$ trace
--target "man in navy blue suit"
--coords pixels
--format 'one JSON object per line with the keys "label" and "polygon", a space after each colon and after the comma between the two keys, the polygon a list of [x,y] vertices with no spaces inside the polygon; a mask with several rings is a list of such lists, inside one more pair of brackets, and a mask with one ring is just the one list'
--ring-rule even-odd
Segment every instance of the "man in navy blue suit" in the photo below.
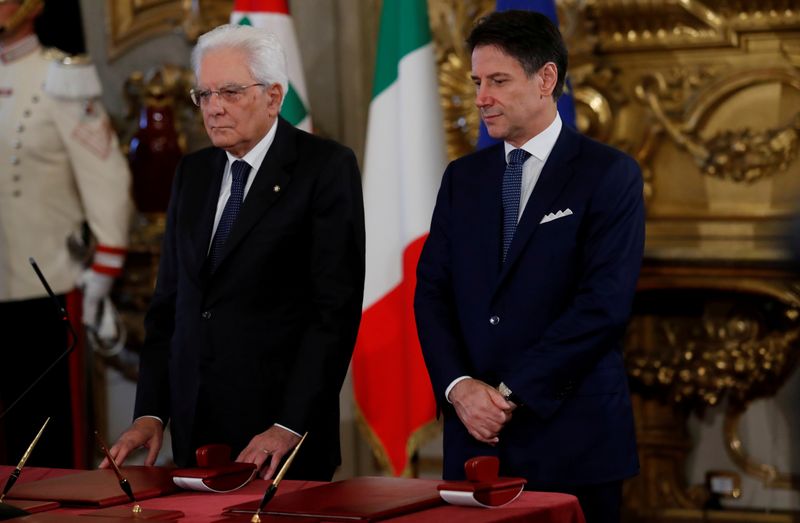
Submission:
{"label": "man in navy blue suit", "polygon": [[562,123],[555,104],[563,89],[568,55],[559,31],[545,16],[534,12],[510,11],[492,14],[480,21],[469,37],[477,105],[490,135],[504,142],[451,162],[444,174],[428,238],[419,260],[415,307],[418,332],[432,384],[444,418],[444,478],[463,479],[465,460],[478,455],[498,455],[503,475],[526,477],[529,489],[568,492],[577,495],[589,523],[619,520],[622,480],[638,473],[635,433],[621,344],[636,286],[643,251],[644,221],[641,173],[635,161],[624,153],[584,137]]}

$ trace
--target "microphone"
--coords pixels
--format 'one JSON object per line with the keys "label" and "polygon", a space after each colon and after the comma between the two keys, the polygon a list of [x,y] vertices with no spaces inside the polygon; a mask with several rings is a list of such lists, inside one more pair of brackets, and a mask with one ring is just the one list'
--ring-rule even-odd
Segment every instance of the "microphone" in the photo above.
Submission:
{"label": "microphone", "polygon": [[72,340],[65,351],[60,355],[30,384],[0,415],[0,420],[4,418],[48,373],[61,361],[74,350],[78,340],[78,336],[71,324],[68,314],[55,295],[49,285],[34,259],[30,257],[29,262],[53,302],[68,330],[71,335]]}

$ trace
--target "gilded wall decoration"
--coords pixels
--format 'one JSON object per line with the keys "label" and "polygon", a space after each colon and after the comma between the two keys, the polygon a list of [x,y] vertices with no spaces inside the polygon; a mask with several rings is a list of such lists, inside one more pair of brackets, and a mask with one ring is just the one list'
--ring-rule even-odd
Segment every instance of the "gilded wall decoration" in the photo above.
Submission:
{"label": "gilded wall decoration", "polygon": [[445,0],[434,0],[429,2],[429,17],[435,45],[439,79],[439,88],[445,126],[448,158],[452,160],[473,150],[477,141],[479,124],[479,114],[474,104],[475,90],[470,77],[471,68],[470,57],[465,43],[465,39],[476,20],[492,11],[495,3],[490,0],[467,0],[463,1]]}
{"label": "gilded wall decoration", "polygon": [[107,0],[107,32],[107,51],[109,60],[114,60],[131,48],[156,36],[180,29],[190,42],[194,42],[199,35],[220,24],[227,23],[233,4],[233,0]]}
{"label": "gilded wall decoration", "polygon": [[[789,472],[779,463],[759,463],[748,450],[739,435],[739,426],[743,415],[754,400],[774,396],[796,368],[800,354],[797,349],[800,338],[800,287],[790,274],[713,268],[689,269],[645,269],[626,341],[626,363],[636,397],[638,434],[643,469],[653,468],[653,477],[666,482],[661,489],[651,490],[639,479],[631,488],[647,499],[640,508],[667,507],[701,508],[708,497],[697,486],[686,486],[684,465],[689,449],[689,440],[681,421],[692,410],[701,414],[708,408],[724,404],[723,440],[729,456],[742,472],[759,479],[768,488],[800,488],[800,476]],[[675,444],[666,444],[671,437]]]}
{"label": "gilded wall decoration", "polygon": [[595,22],[594,26],[599,42],[599,52],[637,51],[668,48],[696,49],[714,46],[741,46],[743,34],[760,30],[782,30],[795,28],[800,20],[800,7],[795,0],[778,1],[764,0],[743,1],[729,0],[659,0],[639,1],[617,0],[586,0],[587,17]]}
{"label": "gilded wall decoration", "polygon": [[[718,66],[693,70],[681,69],[644,76],[635,89],[637,98],[646,105],[672,140],[691,155],[703,174],[736,182],[751,183],[781,171],[786,171],[789,165],[796,160],[800,127],[800,112],[785,116],[787,122],[760,130],[746,127],[721,129],[705,137],[703,127],[713,116],[714,112],[742,91],[764,84],[774,84],[800,91],[800,75],[784,69],[758,69],[724,75]],[[670,116],[669,112],[679,112],[678,119]]]}

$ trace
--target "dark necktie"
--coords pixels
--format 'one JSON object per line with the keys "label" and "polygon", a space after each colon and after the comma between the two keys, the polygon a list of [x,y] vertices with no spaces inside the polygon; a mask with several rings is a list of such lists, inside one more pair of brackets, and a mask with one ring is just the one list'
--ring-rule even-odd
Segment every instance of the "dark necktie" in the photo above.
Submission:
{"label": "dark necktie", "polygon": [[211,248],[209,254],[212,272],[216,269],[222,249],[227,239],[241,208],[246,184],[251,166],[242,160],[236,160],[231,167],[232,179],[231,192],[223,211],[213,239]]}
{"label": "dark necktie", "polygon": [[505,262],[508,251],[514,236],[517,225],[521,195],[521,189],[523,168],[523,164],[530,154],[522,149],[513,149],[509,155],[508,163],[504,174],[502,186],[503,228],[503,242],[502,261]]}

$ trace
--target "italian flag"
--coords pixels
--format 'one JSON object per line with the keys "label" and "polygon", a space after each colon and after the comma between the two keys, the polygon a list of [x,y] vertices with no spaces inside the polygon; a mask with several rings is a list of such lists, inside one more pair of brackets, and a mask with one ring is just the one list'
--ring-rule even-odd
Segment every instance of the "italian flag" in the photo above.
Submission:
{"label": "italian flag", "polygon": [[288,0],[235,0],[231,20],[232,24],[249,25],[264,29],[276,35],[286,51],[289,82],[289,87],[285,97],[281,111],[281,115],[289,122],[299,128],[309,132],[312,132],[312,123],[306,87],[302,67],[302,63],[293,24],[289,13]]}
{"label": "italian flag", "polygon": [[409,459],[422,442],[437,431],[435,423],[436,407],[416,332],[413,310],[416,265],[429,225],[446,157],[443,122],[439,100],[435,60],[425,0],[383,0],[374,83],[369,114],[365,156],[364,191],[366,222],[366,278],[363,318],[353,359],[354,391],[360,425],[372,445],[376,456],[386,471],[398,475],[410,475]]}

